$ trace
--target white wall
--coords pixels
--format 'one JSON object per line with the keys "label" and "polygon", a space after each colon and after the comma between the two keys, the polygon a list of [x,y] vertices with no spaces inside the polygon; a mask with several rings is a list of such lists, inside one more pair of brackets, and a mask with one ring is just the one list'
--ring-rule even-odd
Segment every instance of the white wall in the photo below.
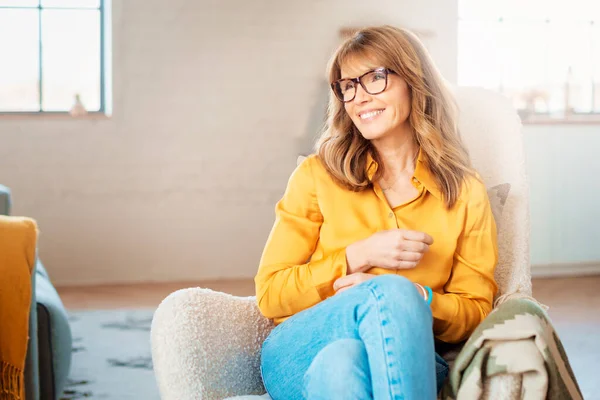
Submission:
{"label": "white wall", "polygon": [[166,280],[183,280],[254,276],[262,249],[274,217],[274,205],[282,193],[304,137],[311,126],[311,113],[323,90],[325,65],[337,42],[338,27],[349,25],[389,23],[437,33],[426,43],[445,77],[454,82],[456,77],[456,1],[360,0],[250,1],[158,1],[127,0],[114,2],[114,116],[106,120],[31,119],[27,120],[0,119],[0,181],[14,189],[14,213],[36,218],[40,227],[40,254],[56,284],[74,284]]}
{"label": "white wall", "polygon": [[531,192],[531,262],[535,271],[535,266],[543,266],[555,264],[600,263],[600,125],[528,125],[523,128]]}

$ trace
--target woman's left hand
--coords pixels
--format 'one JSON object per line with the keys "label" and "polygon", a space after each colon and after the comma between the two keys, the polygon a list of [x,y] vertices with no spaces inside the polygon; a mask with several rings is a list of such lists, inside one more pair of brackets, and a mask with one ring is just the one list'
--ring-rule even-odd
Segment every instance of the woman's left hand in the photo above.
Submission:
{"label": "woman's left hand", "polygon": [[337,294],[342,292],[361,283],[373,278],[378,275],[366,273],[359,272],[361,273],[354,273],[343,277],[338,279],[334,282],[333,287]]}

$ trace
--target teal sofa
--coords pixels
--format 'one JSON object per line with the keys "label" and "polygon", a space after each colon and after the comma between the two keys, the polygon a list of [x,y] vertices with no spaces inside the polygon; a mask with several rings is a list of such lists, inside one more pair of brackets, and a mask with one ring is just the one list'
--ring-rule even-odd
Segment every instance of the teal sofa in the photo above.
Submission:
{"label": "teal sofa", "polygon": [[[32,304],[30,312],[30,336],[33,340],[29,340],[25,370],[26,388],[26,400],[59,400],[66,383],[71,363],[72,345],[72,336],[66,311],[39,257],[36,261],[35,272],[32,276]],[[0,215],[10,215],[11,203],[11,192],[6,186],[0,185]]]}

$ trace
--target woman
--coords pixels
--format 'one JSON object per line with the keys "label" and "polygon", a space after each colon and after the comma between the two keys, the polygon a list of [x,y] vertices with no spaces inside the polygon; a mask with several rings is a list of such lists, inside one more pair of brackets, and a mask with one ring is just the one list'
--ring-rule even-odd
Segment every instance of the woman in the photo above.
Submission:
{"label": "woman", "polygon": [[446,86],[419,40],[408,31],[387,26],[362,29],[340,46],[327,67],[332,88],[327,127],[317,144],[317,154],[308,157],[293,172],[284,195],[276,207],[276,221],[269,236],[255,280],[258,304],[262,313],[277,325],[262,346],[261,369],[264,385],[273,399],[434,399],[448,373],[448,365],[434,350],[434,337],[449,344],[465,340],[490,311],[497,287],[493,276],[497,258],[496,228],[484,184],[473,170],[459,134]]}

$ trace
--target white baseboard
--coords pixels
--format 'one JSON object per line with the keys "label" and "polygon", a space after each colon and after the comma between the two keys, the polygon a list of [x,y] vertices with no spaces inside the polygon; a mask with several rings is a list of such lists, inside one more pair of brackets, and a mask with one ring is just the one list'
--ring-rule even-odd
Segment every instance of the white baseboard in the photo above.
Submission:
{"label": "white baseboard", "polygon": [[587,262],[583,263],[565,263],[547,264],[531,265],[531,273],[532,277],[537,278],[545,277],[572,276],[600,275],[600,262]]}

